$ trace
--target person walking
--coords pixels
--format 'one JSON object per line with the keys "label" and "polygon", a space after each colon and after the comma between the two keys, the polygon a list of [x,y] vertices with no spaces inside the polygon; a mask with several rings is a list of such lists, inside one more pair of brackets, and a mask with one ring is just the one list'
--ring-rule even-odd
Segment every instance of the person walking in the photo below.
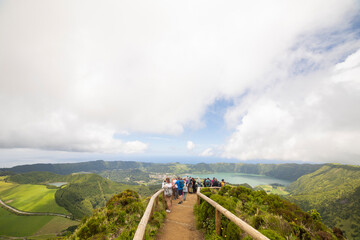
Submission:
{"label": "person walking", "polygon": [[171,203],[172,191],[173,193],[172,188],[172,183],[170,182],[170,178],[166,178],[166,180],[164,180],[162,184],[162,188],[164,188],[164,194],[167,205],[167,207],[166,212],[170,213],[171,211]]}
{"label": "person walking", "polygon": [[178,204],[182,204],[183,202],[183,190],[185,183],[184,185],[184,180],[182,180],[179,176],[178,179],[175,183],[176,187],[177,186],[179,198],[180,202],[179,200]]}

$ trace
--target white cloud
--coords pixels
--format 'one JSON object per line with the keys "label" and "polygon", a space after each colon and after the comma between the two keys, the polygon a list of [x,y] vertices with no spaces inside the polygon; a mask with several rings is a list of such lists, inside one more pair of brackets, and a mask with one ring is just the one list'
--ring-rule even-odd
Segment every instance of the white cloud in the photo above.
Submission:
{"label": "white cloud", "polygon": [[343,62],[338,64],[326,71],[316,72],[312,74],[280,83],[262,95],[249,96],[240,104],[229,111],[227,116],[229,123],[233,125],[235,120],[241,118],[235,131],[225,146],[224,156],[237,158],[246,160],[251,159],[261,159],[294,160],[318,162],[331,162],[358,163],[360,159],[360,149],[357,142],[360,136],[360,112],[357,106],[360,101],[360,49],[350,56]]}
{"label": "white cloud", "polygon": [[187,148],[189,151],[193,151],[195,147],[195,144],[191,141],[187,141]]}
{"label": "white cloud", "polygon": [[213,149],[212,148],[209,148],[205,149],[201,154],[200,152],[199,156],[208,157],[215,155],[214,154]]}
{"label": "white cloud", "polygon": [[[129,152],[144,151],[147,145],[138,141],[125,142],[112,136],[123,133],[149,133],[175,135],[183,134],[184,128],[198,128],[203,126],[202,118],[208,106],[218,98],[236,99],[247,91],[251,92],[246,99],[240,98],[242,108],[249,111],[248,119],[256,119],[256,115],[263,116],[264,107],[257,104],[272,99],[267,105],[280,116],[273,116],[271,121],[275,125],[284,116],[288,116],[288,129],[299,121],[289,109],[276,105],[280,100],[268,93],[263,94],[264,89],[270,92],[277,80],[290,76],[306,94],[311,83],[309,79],[305,87],[301,86],[302,78],[297,79],[292,75],[315,66],[323,69],[359,46],[356,36],[346,31],[337,37],[331,31],[342,33],[359,9],[356,0],[286,1],[225,1],[185,1],[180,4],[169,1],[101,1],[57,1],[36,0],[32,1],[0,1],[0,108],[3,114],[0,120],[0,148],[35,148],[72,151],[114,151]],[[234,109],[229,111],[227,117],[230,126],[239,126],[239,122],[246,114],[237,102]],[[306,95],[308,103],[318,107],[326,93],[316,90]],[[325,42],[331,46],[342,42],[341,47],[336,47],[327,61],[319,49]],[[277,85],[276,89],[285,89],[295,85],[283,86]],[[230,152],[237,152],[235,144]],[[311,59],[305,64],[300,59]],[[330,38],[324,40],[319,35]]]}

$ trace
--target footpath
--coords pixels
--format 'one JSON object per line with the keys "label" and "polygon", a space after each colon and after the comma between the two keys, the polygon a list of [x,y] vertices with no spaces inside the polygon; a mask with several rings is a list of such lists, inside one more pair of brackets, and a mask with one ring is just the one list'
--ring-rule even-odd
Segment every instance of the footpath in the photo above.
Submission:
{"label": "footpath", "polygon": [[188,194],[186,200],[182,204],[178,204],[179,200],[172,200],[172,207],[171,212],[167,214],[164,225],[160,228],[156,239],[159,240],[200,240],[204,239],[202,232],[196,229],[195,218],[193,214],[193,208],[196,203],[197,198],[195,194]]}

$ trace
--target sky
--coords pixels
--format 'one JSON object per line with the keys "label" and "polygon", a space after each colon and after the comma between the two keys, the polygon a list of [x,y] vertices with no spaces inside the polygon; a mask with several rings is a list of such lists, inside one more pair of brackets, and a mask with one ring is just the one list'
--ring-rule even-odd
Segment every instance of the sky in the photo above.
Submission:
{"label": "sky", "polygon": [[209,162],[219,161],[327,163],[360,164],[360,0],[250,1],[226,1],[202,0],[181,2],[162,0],[147,1],[73,0],[0,0],[0,168],[23,164],[88,161],[93,160],[127,160]]}

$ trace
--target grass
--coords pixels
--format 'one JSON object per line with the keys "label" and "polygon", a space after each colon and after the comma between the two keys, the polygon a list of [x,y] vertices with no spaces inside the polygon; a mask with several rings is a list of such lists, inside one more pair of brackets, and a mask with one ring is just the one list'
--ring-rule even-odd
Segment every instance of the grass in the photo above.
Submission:
{"label": "grass", "polygon": [[40,229],[33,235],[37,236],[50,235],[54,235],[71,226],[80,224],[79,223],[79,222],[71,220],[66,218],[59,217],[55,217],[51,220]]}
{"label": "grass", "polygon": [[6,183],[0,180],[0,198],[7,204],[20,210],[32,212],[50,212],[68,214],[68,212],[62,207],[56,204],[55,199],[55,193],[57,189],[49,189],[42,185],[23,184],[19,185],[20,184]]}
{"label": "grass", "polygon": [[1,207],[0,210],[0,236],[8,236],[19,237],[30,236],[37,232],[40,229],[51,220],[55,217],[51,216],[19,216],[9,212]]}
{"label": "grass", "polygon": [[4,182],[4,178],[6,177],[3,176],[1,177],[0,178],[0,193],[14,187],[18,185],[19,184],[11,183]]}
{"label": "grass", "polygon": [[290,193],[286,191],[285,192],[285,187],[280,186],[276,187],[269,185],[258,185],[257,187],[261,188],[269,194],[269,193],[279,195],[287,195]]}

